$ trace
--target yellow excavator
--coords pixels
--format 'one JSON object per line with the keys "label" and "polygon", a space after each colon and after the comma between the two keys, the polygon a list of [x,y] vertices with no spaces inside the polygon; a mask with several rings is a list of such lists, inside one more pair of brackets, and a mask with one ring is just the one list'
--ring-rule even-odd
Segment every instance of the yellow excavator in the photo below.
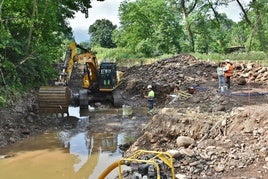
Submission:
{"label": "yellow excavator", "polygon": [[[70,104],[74,106],[80,106],[80,108],[88,108],[88,106],[91,102],[104,101],[110,101],[114,106],[118,107],[122,105],[122,99],[120,93],[117,88],[122,80],[123,73],[117,70],[116,64],[112,62],[101,62],[99,65],[95,53],[89,50],[82,47],[74,42],[71,42],[66,52],[63,66],[59,75],[52,85],[48,86],[42,86],[40,87],[38,96],[39,112],[44,113],[61,113],[62,115],[66,112],[69,116],[68,109]],[[77,48],[83,51],[77,54]]]}

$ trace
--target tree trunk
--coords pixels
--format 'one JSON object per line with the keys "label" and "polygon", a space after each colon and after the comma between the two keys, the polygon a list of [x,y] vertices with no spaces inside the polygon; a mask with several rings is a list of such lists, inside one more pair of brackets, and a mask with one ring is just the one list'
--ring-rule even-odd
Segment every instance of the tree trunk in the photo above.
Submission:
{"label": "tree trunk", "polygon": [[193,34],[191,28],[191,24],[189,22],[188,18],[188,14],[187,10],[185,6],[185,0],[181,0],[181,8],[183,12],[183,14],[186,24],[186,29],[188,37],[190,50],[192,52],[194,52],[194,43]]}
{"label": "tree trunk", "polygon": [[1,0],[0,5],[0,21],[2,18],[1,19],[2,14],[2,6],[4,2],[4,0]]}
{"label": "tree trunk", "polygon": [[25,51],[26,55],[27,55],[29,54],[31,42],[32,36],[34,25],[34,20],[36,16],[37,12],[37,1],[35,0],[33,2],[33,7],[31,19],[32,23],[30,26],[29,32],[28,35],[27,43]]}

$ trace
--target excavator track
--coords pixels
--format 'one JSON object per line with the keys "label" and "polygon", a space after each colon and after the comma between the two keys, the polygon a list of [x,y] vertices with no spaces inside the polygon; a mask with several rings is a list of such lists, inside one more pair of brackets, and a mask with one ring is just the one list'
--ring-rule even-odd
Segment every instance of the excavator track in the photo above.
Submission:
{"label": "excavator track", "polygon": [[71,90],[66,86],[44,86],[40,87],[38,96],[39,112],[42,113],[61,113],[63,116],[65,112],[69,117],[68,108],[70,103],[71,97]]}

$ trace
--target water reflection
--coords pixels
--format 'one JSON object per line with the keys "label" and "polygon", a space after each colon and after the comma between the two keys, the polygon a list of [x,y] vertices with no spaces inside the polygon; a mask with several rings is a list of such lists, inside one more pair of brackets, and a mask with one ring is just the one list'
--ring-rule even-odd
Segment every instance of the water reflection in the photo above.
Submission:
{"label": "water reflection", "polygon": [[[75,128],[72,128],[57,132],[51,132],[40,135],[39,136],[31,137],[19,143],[9,146],[0,149],[0,155],[12,155],[13,157],[2,159],[0,161],[0,178],[7,178],[11,179],[22,178],[30,179],[35,178],[67,179],[65,178],[74,179],[87,178],[94,179],[98,178],[99,174],[112,163],[120,159],[121,155],[118,149],[118,146],[124,134],[117,130],[104,131],[103,126],[90,126],[93,119],[88,116],[82,117],[78,116],[79,119]],[[78,109],[72,109],[78,115]]]}
{"label": "water reflection", "polygon": [[[116,109],[112,110],[90,111],[90,114],[81,116],[80,113],[79,108],[70,108],[69,112],[71,116],[76,116],[78,119],[76,126],[74,128],[72,125],[64,130],[56,132],[50,132],[37,136],[31,137],[19,143],[6,147],[0,148],[0,155],[12,155],[13,157],[2,159],[0,159],[0,178],[6,178],[13,179],[22,178],[33,179],[37,178],[41,179],[45,179],[49,178],[54,179],[96,179],[109,165],[122,158],[118,146],[125,143],[130,137],[137,136],[138,131],[132,126],[141,125],[135,123],[135,120],[122,120],[122,111]],[[117,174],[117,170],[107,177],[112,179]],[[122,125],[129,127],[123,130]],[[113,117],[113,122],[109,119]]]}
{"label": "water reflection", "polygon": [[[97,119],[92,119],[88,116],[84,115],[90,111],[83,111],[83,117],[80,117],[75,128],[67,130],[60,131],[58,135],[63,145],[68,151],[72,155],[76,158],[75,162],[73,166],[74,171],[78,173],[83,173],[84,170],[88,170],[89,178],[97,178],[100,173],[113,162],[121,158],[121,154],[118,148],[119,143],[118,138],[121,139],[123,138],[124,134],[118,134],[121,132],[117,130],[112,130],[106,131],[104,126],[93,126],[91,125],[92,121]],[[78,109],[74,108],[71,108],[70,112],[74,112],[77,116],[78,114]],[[79,111],[79,115],[81,116],[81,111]],[[98,129],[102,127],[102,131]],[[119,140],[122,142],[124,140]]]}
{"label": "water reflection", "polygon": [[[89,174],[93,174],[92,178],[96,177],[105,169],[104,166],[108,167],[107,163],[110,164],[114,161],[121,158],[121,154],[118,148],[118,134],[110,133],[92,133],[88,132],[81,132],[68,138],[64,138],[68,141],[63,141],[61,137],[61,139],[64,145],[68,150],[69,153],[75,157],[75,163],[73,164],[73,168],[75,172],[83,172],[83,170],[88,170]],[[67,137],[66,132],[62,131],[59,136]],[[121,139],[124,134],[123,134],[119,134]],[[107,162],[107,158],[109,158],[111,162]],[[101,168],[99,167],[95,170],[97,165],[101,166]],[[103,159],[104,163],[101,163]]]}

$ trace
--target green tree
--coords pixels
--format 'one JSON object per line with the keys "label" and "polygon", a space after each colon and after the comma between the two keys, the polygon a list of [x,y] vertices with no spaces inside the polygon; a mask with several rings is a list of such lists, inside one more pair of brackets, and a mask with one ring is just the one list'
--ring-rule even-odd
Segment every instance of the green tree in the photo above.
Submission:
{"label": "green tree", "polygon": [[113,42],[112,37],[113,31],[118,27],[115,25],[113,25],[111,21],[104,19],[100,19],[102,20],[97,20],[93,23],[95,24],[90,25],[89,29],[90,41],[90,45],[93,46],[98,46],[106,48],[112,48],[116,47],[115,43]]}
{"label": "green tree", "polygon": [[[268,2],[264,0],[260,0],[256,1],[257,0],[252,0],[252,2],[248,5],[251,9],[251,11],[243,11],[244,13],[245,20],[249,26],[251,30],[251,33],[248,42],[248,50],[257,50],[264,51],[268,52],[268,31],[267,33],[268,25]],[[242,8],[244,7],[240,6],[242,10]],[[247,16],[249,15],[250,17]]]}
{"label": "green tree", "polygon": [[183,32],[178,18],[173,11],[172,7],[164,0],[138,0],[134,2],[128,2],[126,1],[121,4],[119,8],[119,13],[121,25],[119,29],[114,33],[114,38],[117,45],[122,47],[126,47],[137,53],[142,53],[147,56],[151,56],[164,53],[179,53],[181,49],[180,45],[180,41],[182,37]]}
{"label": "green tree", "polygon": [[181,12],[182,16],[183,14],[184,24],[186,25],[184,25],[188,39],[189,46],[189,50],[190,52],[194,52],[195,47],[194,36],[193,31],[191,27],[192,22],[191,19],[191,13],[192,15],[198,5],[198,2],[201,2],[197,0],[170,0],[171,4],[173,4],[175,8],[176,7],[179,16]]}
{"label": "green tree", "polygon": [[222,14],[217,11],[218,5],[219,2],[213,3],[209,1],[208,2],[208,6],[211,11],[212,11],[213,15],[208,21],[209,22],[208,27],[208,28],[210,31],[211,42],[211,46],[210,51],[220,53],[224,53],[226,50],[229,44],[230,38],[230,30],[235,23],[231,20],[227,18],[226,14]]}
{"label": "green tree", "polygon": [[225,14],[220,14],[218,11],[219,6],[227,5],[227,0],[217,0],[213,1],[209,0],[166,0],[173,5],[173,7],[177,9],[178,16],[182,16],[181,24],[184,24],[184,29],[186,37],[184,44],[184,51],[195,52],[207,53],[212,51],[215,52],[223,52],[227,45],[228,41],[228,32],[232,21],[228,19]]}
{"label": "green tree", "polygon": [[70,0],[60,1],[48,0],[44,1],[32,0],[1,0],[0,3],[0,65],[1,72],[0,85],[5,84],[6,87],[17,89],[20,88],[26,88],[38,87],[47,83],[49,79],[53,78],[57,71],[54,70],[53,64],[60,59],[63,53],[65,39],[72,39],[72,30],[69,26],[66,20],[69,18],[73,18],[76,11],[81,11],[87,15],[88,8],[92,7],[89,0]]}
{"label": "green tree", "polygon": [[240,38],[240,43],[244,43],[242,44],[247,47],[247,51],[253,51],[251,50],[260,51],[266,51],[267,53],[268,35],[267,31],[268,25],[268,2],[265,0],[252,0],[247,4],[243,4],[243,1],[239,0],[232,0],[232,2],[235,2],[240,8],[242,12],[242,21],[238,23],[238,24],[233,30],[233,34],[232,39],[233,39],[237,36],[241,37]]}

